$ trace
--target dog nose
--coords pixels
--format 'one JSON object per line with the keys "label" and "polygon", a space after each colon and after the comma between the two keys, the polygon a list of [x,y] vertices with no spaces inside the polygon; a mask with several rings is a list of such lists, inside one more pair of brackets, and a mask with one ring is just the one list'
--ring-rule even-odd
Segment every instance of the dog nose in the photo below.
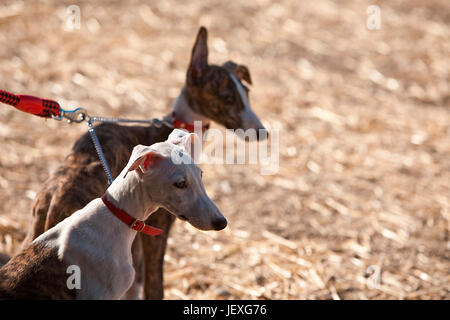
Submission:
{"label": "dog nose", "polygon": [[212,226],[214,230],[218,231],[223,229],[227,226],[227,222],[226,218],[222,217],[221,217],[214,219],[212,222]]}

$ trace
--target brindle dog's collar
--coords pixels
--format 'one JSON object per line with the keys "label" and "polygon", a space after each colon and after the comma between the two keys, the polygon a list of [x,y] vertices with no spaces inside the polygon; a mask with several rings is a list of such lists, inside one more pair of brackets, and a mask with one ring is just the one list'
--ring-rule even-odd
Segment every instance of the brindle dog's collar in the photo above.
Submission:
{"label": "brindle dog's collar", "polygon": [[[192,133],[195,131],[194,125],[177,119],[175,112],[172,112],[171,116],[172,120],[172,124],[174,128],[180,129],[184,129]],[[208,130],[209,128],[209,124],[202,126],[202,131]]]}

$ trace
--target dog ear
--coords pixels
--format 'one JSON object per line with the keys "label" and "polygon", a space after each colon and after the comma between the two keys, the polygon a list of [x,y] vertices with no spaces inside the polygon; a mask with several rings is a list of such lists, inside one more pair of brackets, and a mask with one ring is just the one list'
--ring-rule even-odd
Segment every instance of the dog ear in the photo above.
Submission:
{"label": "dog ear", "polygon": [[137,158],[128,169],[124,176],[124,179],[128,173],[132,171],[136,171],[140,177],[142,177],[144,173],[148,171],[151,167],[155,165],[164,157],[157,152],[152,150],[153,151],[149,151],[142,155]]}
{"label": "dog ear", "polygon": [[191,58],[187,74],[187,84],[198,84],[208,66],[208,58],[207,35],[207,30],[205,27],[201,27],[198,32],[196,40],[192,51]]}
{"label": "dog ear", "polygon": [[170,134],[168,137],[167,142],[171,143],[172,144],[179,145],[183,138],[189,134],[189,133],[183,130],[178,129],[174,129]]}
{"label": "dog ear", "polygon": [[250,73],[248,69],[245,65],[239,65],[233,62],[234,61],[229,61],[222,65],[226,69],[239,79],[241,81],[243,80],[250,84],[252,84]]}
{"label": "dog ear", "polygon": [[195,160],[197,155],[193,152],[200,148],[196,148],[193,146],[197,143],[202,143],[196,133],[189,133],[183,130],[178,129],[174,129],[167,139],[167,142],[171,143],[178,146],[182,148],[188,153],[190,154],[191,158]]}
{"label": "dog ear", "polygon": [[249,70],[248,69],[245,65],[238,65],[234,73],[238,79],[243,80],[245,80],[247,83],[252,84],[252,82]]}

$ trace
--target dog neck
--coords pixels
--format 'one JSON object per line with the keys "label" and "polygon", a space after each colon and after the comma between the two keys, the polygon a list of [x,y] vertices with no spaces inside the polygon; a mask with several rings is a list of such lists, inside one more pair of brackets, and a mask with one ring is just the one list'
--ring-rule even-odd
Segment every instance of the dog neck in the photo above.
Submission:
{"label": "dog neck", "polygon": [[[131,247],[137,232],[131,229],[110,212],[100,199],[94,199],[87,205],[44,233],[33,241],[32,245],[43,245],[57,250],[58,258],[66,267],[74,265],[81,269],[81,288],[76,289],[76,299],[119,299],[131,285],[135,276],[135,272],[132,264]],[[55,281],[67,281],[68,274],[64,279],[55,279]],[[48,269],[48,275],[52,277],[52,271]]]}
{"label": "dog neck", "polygon": [[174,103],[173,112],[178,120],[194,125],[194,121],[201,121],[203,127],[210,125],[210,119],[193,111],[189,103],[187,98],[186,87],[184,87]]}
{"label": "dog neck", "polygon": [[[135,275],[132,264],[131,247],[137,233],[111,213],[103,203],[101,199],[95,199],[82,209],[76,212],[66,219],[34,240],[33,244],[42,244],[57,249],[59,258],[67,265],[77,265],[81,271],[81,288],[76,294],[78,299],[119,299],[131,285]],[[107,190],[108,197],[112,203],[136,218],[144,220],[157,208],[146,195],[145,191],[136,174],[128,174],[125,180],[122,173]]]}
{"label": "dog neck", "polygon": [[107,190],[108,200],[115,206],[123,210],[136,219],[144,221],[149,217],[151,213],[155,211],[158,207],[151,200],[142,184],[139,180],[139,176],[135,173],[128,173],[124,179],[126,170],[123,170]]}

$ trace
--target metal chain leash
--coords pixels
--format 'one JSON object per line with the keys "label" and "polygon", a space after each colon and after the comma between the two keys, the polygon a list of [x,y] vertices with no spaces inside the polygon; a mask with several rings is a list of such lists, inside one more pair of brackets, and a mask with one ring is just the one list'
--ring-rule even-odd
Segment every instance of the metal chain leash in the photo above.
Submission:
{"label": "metal chain leash", "polygon": [[50,118],[61,121],[64,117],[70,124],[71,122],[79,123],[86,121],[88,125],[88,131],[108,180],[109,185],[113,182],[113,178],[99,140],[94,128],[93,122],[126,123],[133,123],[152,124],[159,128],[164,124],[171,128],[174,127],[170,117],[166,117],[161,120],[157,119],[147,120],[140,120],[110,117],[89,116],[86,109],[81,108],[77,108],[73,110],[64,110],[56,101],[49,99],[43,99],[38,97],[26,95],[17,95],[0,89],[0,102],[10,105],[22,111],[42,117],[46,118]]}
{"label": "metal chain leash", "polygon": [[156,126],[156,127],[160,127],[164,124],[170,127],[173,127],[173,125],[170,120],[170,119],[166,117],[162,120],[155,118],[151,120],[147,120],[127,119],[123,118],[111,117],[89,116],[86,110],[82,108],[78,108],[72,111],[66,111],[61,108],[60,116],[52,116],[53,119],[60,120],[66,118],[69,123],[73,122],[78,123],[86,121],[88,125],[88,131],[95,148],[97,154],[100,160],[102,166],[106,174],[107,178],[108,186],[114,181],[105,156],[99,140],[94,128],[93,122],[122,123],[133,123],[152,124]]}
{"label": "metal chain leash", "polygon": [[95,131],[91,121],[87,119],[88,127],[89,127],[88,131],[90,135],[92,141],[103,168],[106,174],[108,179],[107,178],[108,185],[111,185],[114,180],[113,178],[107,162],[106,158],[104,154],[98,138]]}

